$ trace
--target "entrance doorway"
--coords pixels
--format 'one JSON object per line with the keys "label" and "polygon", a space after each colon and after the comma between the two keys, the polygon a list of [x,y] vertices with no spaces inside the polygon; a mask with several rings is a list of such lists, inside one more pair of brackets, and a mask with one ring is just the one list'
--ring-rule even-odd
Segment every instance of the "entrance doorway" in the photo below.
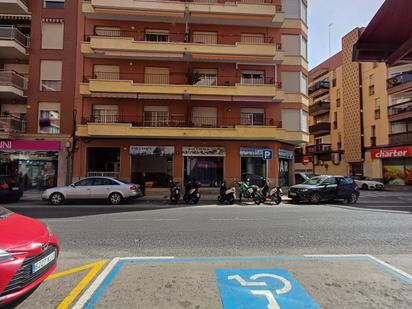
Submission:
{"label": "entrance doorway", "polygon": [[87,176],[102,176],[118,178],[120,175],[120,148],[102,147],[88,147],[87,150]]}

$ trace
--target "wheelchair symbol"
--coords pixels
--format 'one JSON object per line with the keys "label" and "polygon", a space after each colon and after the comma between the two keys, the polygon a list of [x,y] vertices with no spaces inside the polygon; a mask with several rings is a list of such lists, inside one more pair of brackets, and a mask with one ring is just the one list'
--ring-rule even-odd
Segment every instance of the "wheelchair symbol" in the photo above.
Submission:
{"label": "wheelchair symbol", "polygon": [[[228,280],[234,280],[238,281],[241,286],[260,287],[267,286],[267,283],[262,281],[255,281],[258,279],[266,278],[270,278],[278,280],[283,284],[283,287],[275,290],[276,294],[279,296],[283,294],[287,293],[291,290],[292,286],[290,282],[283,277],[277,275],[271,274],[267,274],[264,273],[260,274],[256,274],[250,277],[249,279],[254,281],[245,281],[242,277],[238,275],[228,276]],[[275,297],[272,292],[273,291],[267,290],[251,290],[251,295],[261,296],[265,296],[268,302],[267,309],[281,309]]]}

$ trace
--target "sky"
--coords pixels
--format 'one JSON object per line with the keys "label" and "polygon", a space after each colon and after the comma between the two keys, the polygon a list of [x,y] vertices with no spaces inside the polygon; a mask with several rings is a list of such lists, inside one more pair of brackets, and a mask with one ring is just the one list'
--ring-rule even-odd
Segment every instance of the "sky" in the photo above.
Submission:
{"label": "sky", "polygon": [[308,15],[309,37],[308,49],[309,67],[311,69],[325,60],[329,57],[329,24],[332,24],[331,29],[331,55],[333,55],[341,50],[341,38],[355,28],[367,26],[367,25],[385,0],[308,0]]}

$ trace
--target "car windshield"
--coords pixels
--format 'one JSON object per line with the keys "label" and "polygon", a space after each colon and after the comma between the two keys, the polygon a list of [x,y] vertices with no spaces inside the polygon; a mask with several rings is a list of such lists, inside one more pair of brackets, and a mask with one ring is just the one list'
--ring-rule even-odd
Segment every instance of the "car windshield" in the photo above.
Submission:
{"label": "car windshield", "polygon": [[0,219],[4,218],[11,214],[11,212],[5,208],[1,207],[0,208]]}
{"label": "car windshield", "polygon": [[322,183],[326,178],[327,177],[313,177],[309,179],[308,179],[304,182],[303,183],[303,184],[314,185],[318,185]]}

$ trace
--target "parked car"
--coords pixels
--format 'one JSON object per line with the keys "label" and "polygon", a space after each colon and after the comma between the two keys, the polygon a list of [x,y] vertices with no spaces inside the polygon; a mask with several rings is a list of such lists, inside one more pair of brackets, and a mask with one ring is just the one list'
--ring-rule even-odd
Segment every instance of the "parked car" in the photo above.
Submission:
{"label": "parked car", "polygon": [[359,197],[359,191],[357,185],[351,177],[337,176],[317,176],[309,179],[301,184],[290,187],[288,195],[292,200],[293,202],[306,201],[313,203],[318,203],[321,201],[340,199],[347,201],[349,203],[356,203]]}
{"label": "parked car", "polygon": [[54,205],[60,205],[69,200],[107,200],[110,204],[115,205],[121,204],[124,200],[132,200],[143,195],[139,185],[118,179],[109,177],[88,177],[68,186],[51,188],[46,190],[42,193],[42,199]]}
{"label": "parked car", "polygon": [[8,303],[13,308],[15,307],[11,304],[27,295],[40,285],[56,268],[59,251],[59,245],[57,237],[44,224],[37,220],[16,214],[4,208],[0,207],[0,293],[0,307]]}
{"label": "parked car", "polygon": [[0,202],[16,202],[21,198],[23,194],[23,190],[21,186],[19,184],[16,178],[12,176],[2,175],[0,175]]}
{"label": "parked car", "polygon": [[384,190],[385,187],[383,183],[381,182],[375,181],[367,177],[356,177],[355,175],[354,180],[358,187],[364,190]]}
{"label": "parked car", "polygon": [[300,172],[295,172],[295,184],[300,184],[304,182],[310,178],[306,173]]}

